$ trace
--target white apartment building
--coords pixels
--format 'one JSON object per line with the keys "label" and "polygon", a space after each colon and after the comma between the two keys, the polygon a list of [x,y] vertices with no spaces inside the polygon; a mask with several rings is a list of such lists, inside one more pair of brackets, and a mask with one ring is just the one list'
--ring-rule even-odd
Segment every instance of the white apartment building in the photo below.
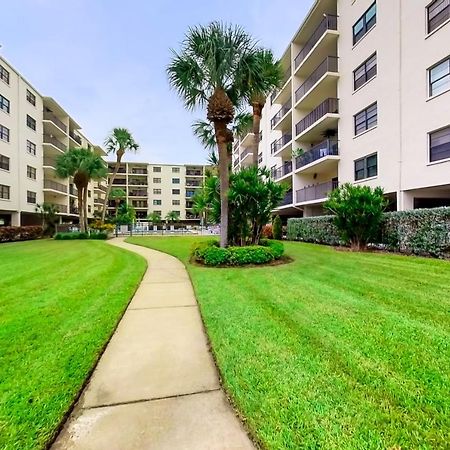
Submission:
{"label": "white apartment building", "polygon": [[[288,185],[290,189],[278,213],[288,216],[323,214],[322,206],[329,192],[339,184],[347,182],[383,187],[386,194],[392,201],[392,209],[400,210],[450,205],[450,0],[317,0],[287,47],[280,60],[285,72],[285,84],[268,99],[263,111],[260,163],[270,168],[275,179]],[[236,145],[233,166],[238,167],[252,156],[245,153],[245,140]]]}
{"label": "white apartment building", "polygon": [[[201,165],[185,165],[153,164],[134,162],[127,162],[121,164],[117,175],[113,182],[113,188],[122,189],[126,194],[125,201],[135,209],[137,220],[145,221],[148,215],[155,212],[164,220],[168,213],[172,211],[176,212],[182,222],[195,224],[200,222],[198,215],[194,213],[192,198],[197,190],[202,187],[209,167]],[[115,200],[109,200],[108,214],[114,215],[115,209]],[[115,162],[108,162],[109,174],[113,173]]]}
{"label": "white apartment building", "polygon": [[[71,223],[78,220],[77,203],[77,191],[71,179],[62,180],[55,175],[55,159],[70,147],[87,147],[100,154],[105,155],[101,148],[92,144],[80,131],[80,126],[53,98],[43,96],[14,69],[7,61],[0,57],[0,225],[26,225],[39,224],[40,220],[36,210],[36,205],[46,202],[57,206],[61,222]],[[88,195],[88,215],[92,218],[100,206],[106,188],[99,183],[91,183]]]}

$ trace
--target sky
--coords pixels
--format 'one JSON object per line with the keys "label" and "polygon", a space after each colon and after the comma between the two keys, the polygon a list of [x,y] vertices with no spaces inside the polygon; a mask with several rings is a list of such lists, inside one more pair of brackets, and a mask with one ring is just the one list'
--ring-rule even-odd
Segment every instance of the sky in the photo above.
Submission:
{"label": "sky", "polygon": [[[207,152],[192,134],[191,123],[198,118],[204,119],[205,113],[200,110],[192,112],[184,110],[182,102],[168,84],[165,69],[170,60],[171,48],[178,50],[188,27],[218,20],[240,25],[265,47],[272,49],[277,57],[281,56],[314,0],[193,0],[188,1],[148,0],[15,0],[5,2],[1,9],[2,25],[0,54],[43,95],[53,97],[81,126],[85,135],[93,142],[101,145],[113,127],[127,127],[141,146],[138,154],[125,157],[130,161],[177,164],[190,163],[197,164],[206,163]],[[279,10],[291,11],[280,17]]]}

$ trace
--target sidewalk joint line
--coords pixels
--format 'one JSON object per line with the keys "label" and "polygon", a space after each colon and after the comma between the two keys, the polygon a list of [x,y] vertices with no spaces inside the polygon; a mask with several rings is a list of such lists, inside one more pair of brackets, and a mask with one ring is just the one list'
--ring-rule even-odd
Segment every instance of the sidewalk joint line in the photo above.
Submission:
{"label": "sidewalk joint line", "polygon": [[162,306],[144,307],[132,308],[128,308],[129,311],[150,310],[153,309],[166,309],[171,308],[169,309],[176,308],[181,308],[196,307],[199,305],[195,304],[191,304],[193,305],[174,305]]}

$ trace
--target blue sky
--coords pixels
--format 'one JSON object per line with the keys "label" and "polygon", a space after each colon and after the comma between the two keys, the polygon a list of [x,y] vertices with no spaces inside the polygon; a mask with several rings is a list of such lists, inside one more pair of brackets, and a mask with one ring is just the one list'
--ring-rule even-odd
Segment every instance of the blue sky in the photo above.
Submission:
{"label": "blue sky", "polygon": [[[123,126],[130,129],[141,146],[139,153],[128,160],[162,163],[203,163],[207,153],[192,135],[190,125],[195,118],[203,118],[204,112],[185,112],[180,100],[168,85],[164,70],[170,58],[170,48],[178,49],[188,26],[204,24],[217,19],[241,25],[264,45],[280,56],[314,0],[219,0],[208,2],[200,0],[182,1],[146,0],[9,0],[2,7],[2,29],[0,54],[25,76],[42,94],[54,97],[79,123],[88,137],[100,145],[113,126]],[[279,15],[280,9],[289,10],[289,14]]]}

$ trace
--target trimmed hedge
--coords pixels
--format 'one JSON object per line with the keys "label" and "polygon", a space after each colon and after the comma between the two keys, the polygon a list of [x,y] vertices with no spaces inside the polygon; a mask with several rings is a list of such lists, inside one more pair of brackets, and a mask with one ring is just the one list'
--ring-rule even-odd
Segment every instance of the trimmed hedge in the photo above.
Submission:
{"label": "trimmed hedge", "polygon": [[253,264],[256,265],[265,264],[281,258],[284,252],[284,245],[280,242],[264,240],[257,246],[232,247],[224,248],[220,248],[217,240],[210,240],[208,241],[199,243],[194,245],[192,251],[192,256],[196,261],[209,266],[240,266]]}
{"label": "trimmed hedge", "polygon": [[105,232],[86,233],[84,232],[63,232],[61,233],[57,233],[54,238],[56,240],[83,240],[87,239],[96,240],[105,240],[108,238],[108,234]]}
{"label": "trimmed hedge", "polygon": [[43,230],[42,226],[23,226],[19,227],[11,226],[2,226],[0,229],[0,243],[9,242],[29,240],[38,239],[43,236]]}
{"label": "trimmed hedge", "polygon": [[[450,206],[441,208],[421,209],[384,213],[378,238],[372,244],[381,248],[393,251],[424,256],[443,257],[450,256]],[[322,216],[309,218],[289,219],[287,236],[289,240],[296,240],[331,245],[346,245],[334,224],[333,216]]]}

